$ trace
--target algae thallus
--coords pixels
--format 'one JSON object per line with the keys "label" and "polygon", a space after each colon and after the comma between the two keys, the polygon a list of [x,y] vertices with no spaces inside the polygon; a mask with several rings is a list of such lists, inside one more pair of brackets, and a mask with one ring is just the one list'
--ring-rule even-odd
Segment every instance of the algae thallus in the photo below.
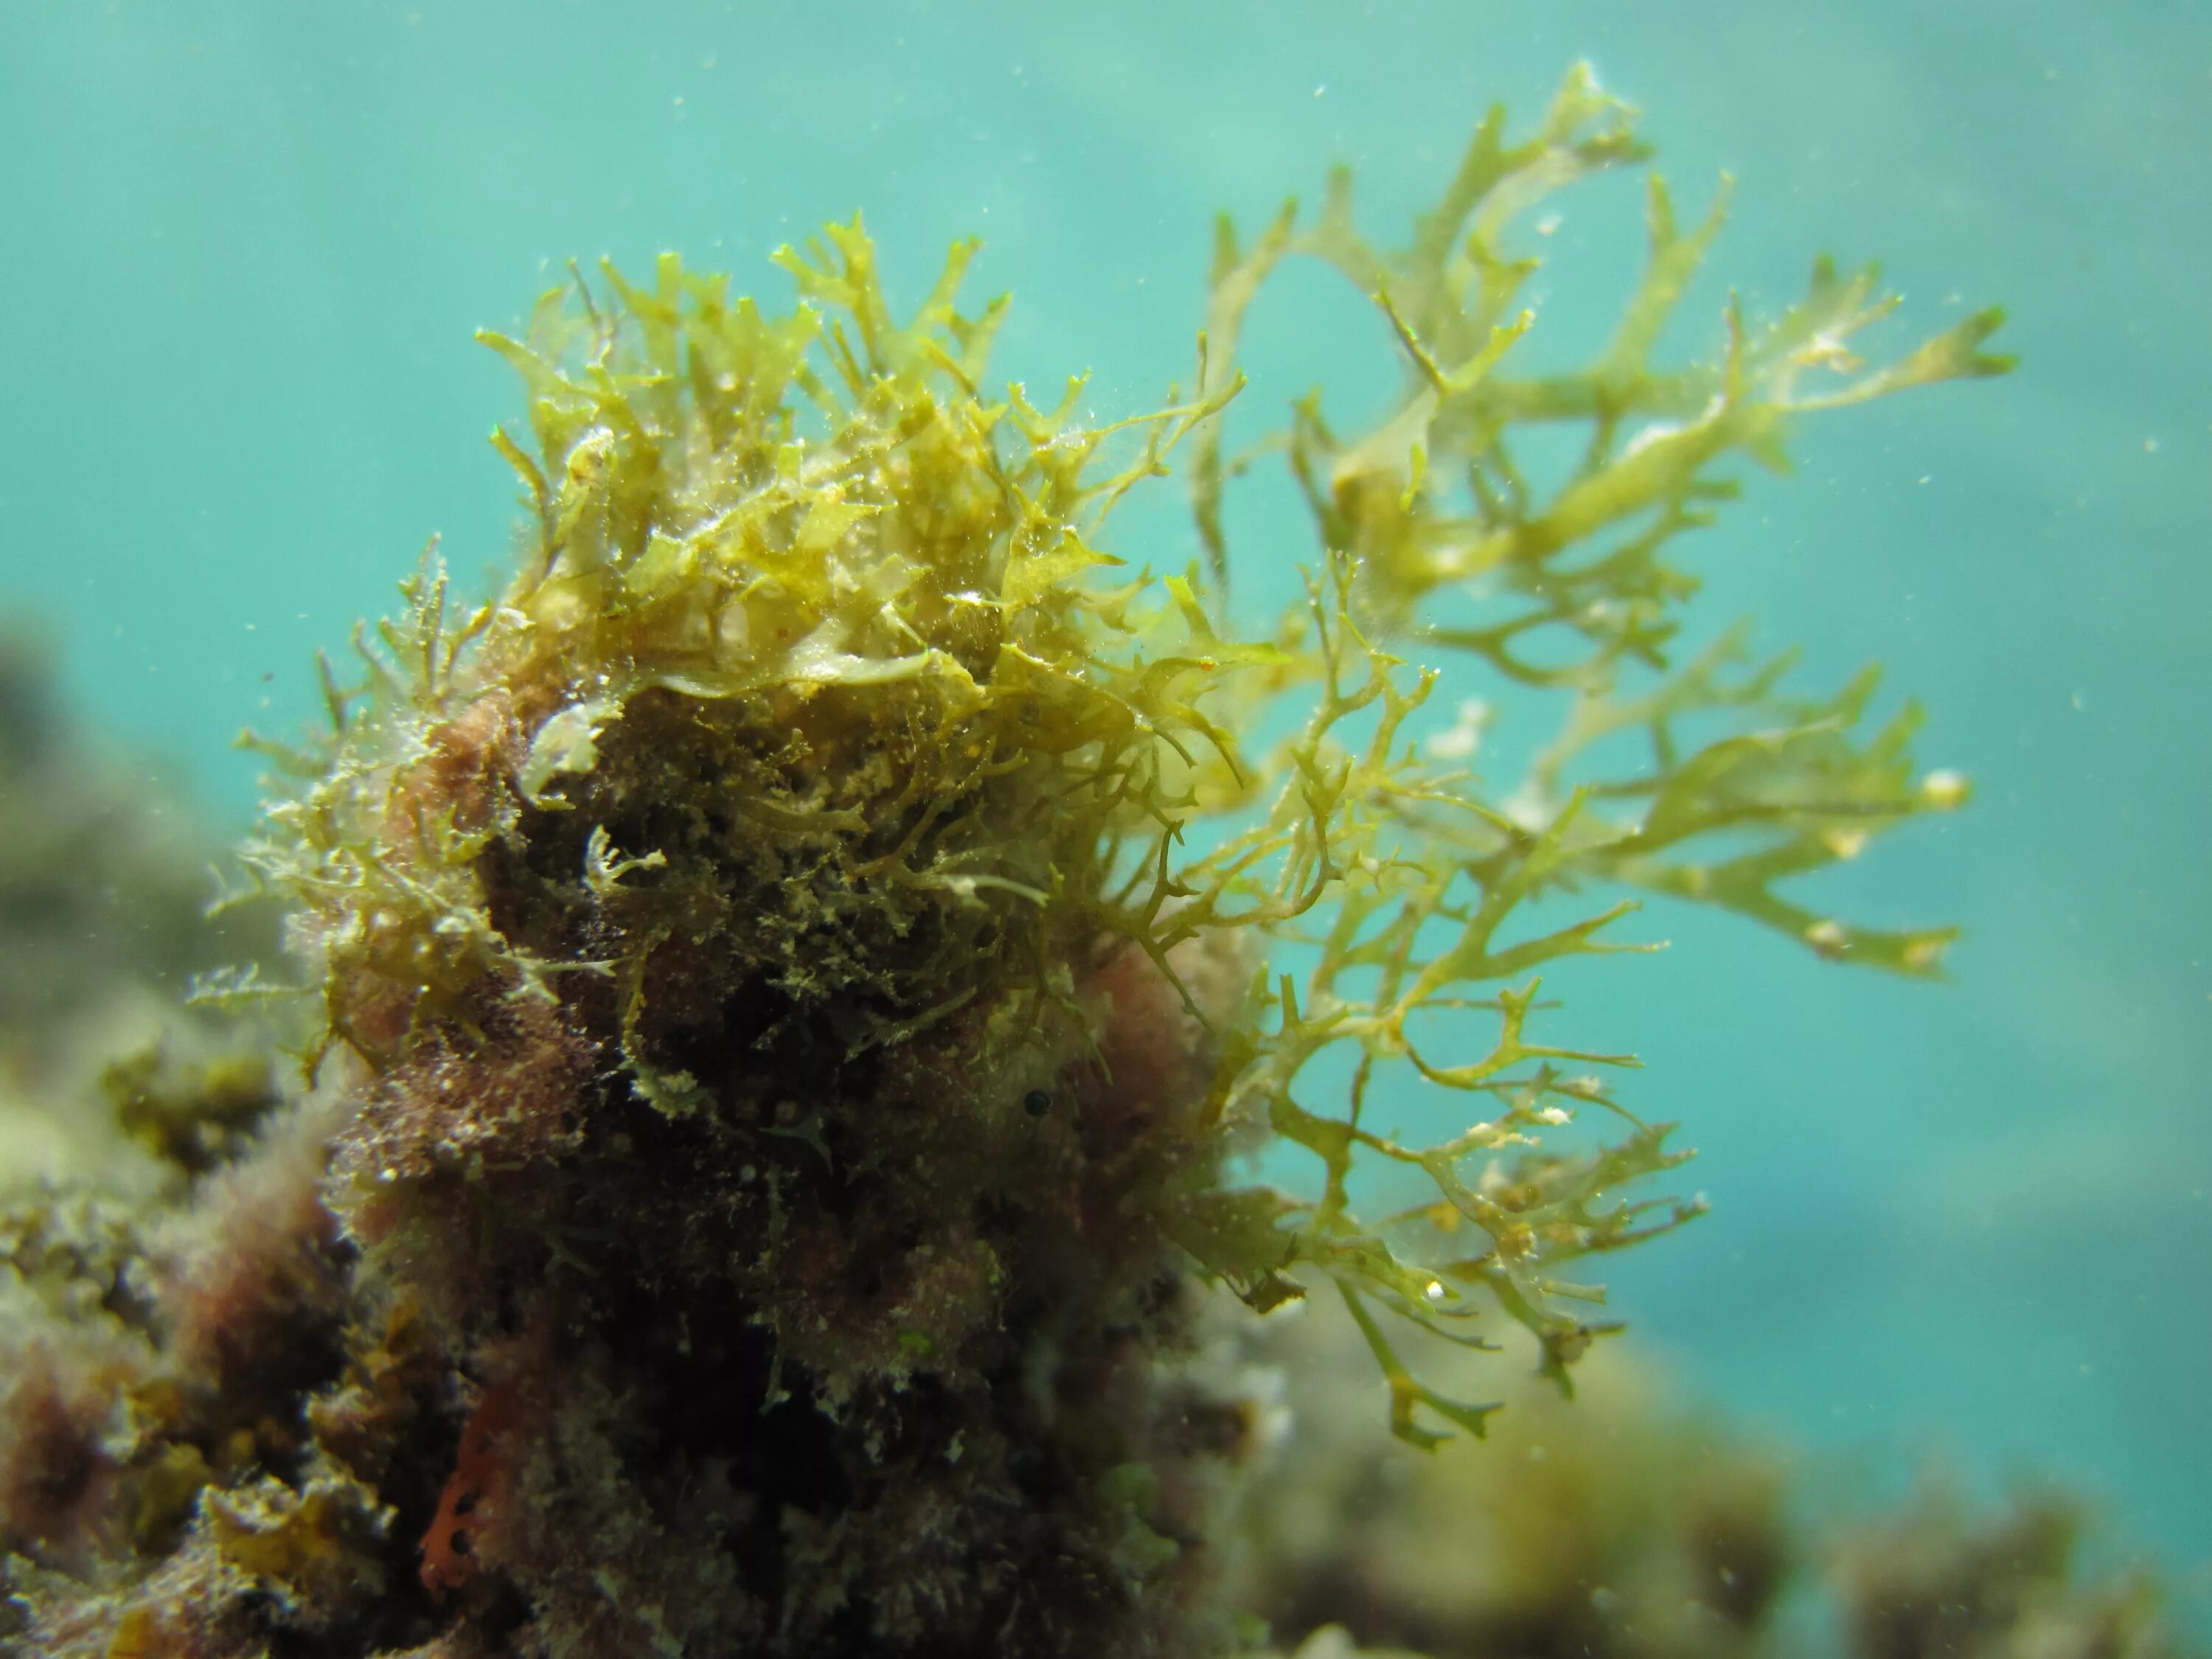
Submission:
{"label": "algae thallus", "polygon": [[[1872,680],[1802,701],[1733,641],[1669,660],[1688,577],[1674,538],[1705,520],[1737,456],[1774,465],[1796,416],[2002,365],[1978,351],[1993,313],[1872,368],[1847,343],[1889,309],[1872,276],[1818,266],[1802,304],[1759,327],[1729,313],[1717,362],[1666,368],[1651,354],[1721,218],[1683,230],[1651,180],[1649,263],[1607,350],[1578,373],[1522,378],[1515,222],[1550,190],[1644,158],[1627,111],[1577,70],[1525,138],[1492,114],[1404,249],[1364,240],[1341,177],[1310,223],[1290,209],[1247,246],[1224,227],[1190,396],[1103,428],[986,379],[1001,301],[963,311],[963,243],[910,317],[894,315],[858,220],[779,258],[799,295],[780,314],[679,264],[548,295],[522,340],[486,337],[523,377],[528,428],[495,435],[527,502],[519,571],[496,602],[464,611],[427,560],[400,618],[361,641],[365,684],[325,671],[331,723],[248,854],[286,907],[317,1012],[303,1103],[191,1200],[199,1243],[146,1253],[153,1302],[112,1314],[96,1380],[58,1360],[51,1410],[99,1498],[10,1525],[26,1638],[54,1652],[255,1653],[279,1638],[343,1653],[1199,1653],[1237,1641],[1215,1589],[1219,1497],[1267,1425],[1261,1401],[1200,1339],[1209,1282],[1262,1310],[1316,1291],[1343,1304],[1379,1362],[1401,1438],[1480,1431],[1487,1407],[1434,1391],[1401,1356],[1412,1330],[1474,1343],[1498,1313],[1529,1329],[1559,1382],[1602,1326],[1572,1267],[1695,1212],[1638,1185],[1680,1160],[1605,1080],[1626,1057],[1561,1046],[1536,995],[1547,962],[1613,948],[1637,890],[1729,907],[1839,959],[1927,975],[1948,935],[1865,930],[1801,907],[1778,888],[1964,789],[1910,765],[1911,714],[1863,733]],[[1279,261],[1323,259],[1375,301],[1407,370],[1404,396],[1370,431],[1343,437],[1310,399],[1278,436],[1319,532],[1303,603],[1255,635],[1231,626],[1222,429],[1244,313]],[[1488,791],[1419,713],[1442,672],[1565,708],[1559,739],[1509,792]],[[1184,456],[1204,557],[1175,576],[1107,551],[1109,510]],[[1413,1087],[1457,1100],[1467,1129],[1435,1146],[1376,1133],[1370,1095]],[[1355,1212],[1352,1164],[1418,1171],[1428,1200],[1382,1220]],[[1236,1157],[1274,1140],[1311,1153],[1318,1176],[1303,1193],[1240,1182]],[[1547,482],[1516,467],[1522,434],[1565,422],[1585,434],[1580,461]],[[1567,917],[1553,900],[1605,886],[1624,895]],[[1650,750],[1608,775],[1625,732]]]}

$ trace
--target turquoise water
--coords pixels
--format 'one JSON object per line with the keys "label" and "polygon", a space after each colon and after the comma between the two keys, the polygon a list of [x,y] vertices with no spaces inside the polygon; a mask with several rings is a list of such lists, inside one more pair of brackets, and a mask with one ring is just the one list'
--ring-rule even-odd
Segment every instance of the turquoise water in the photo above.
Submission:
{"label": "turquoise water", "polygon": [[[1736,220],[1715,265],[1754,307],[1785,302],[1814,250],[1881,258],[1923,324],[2002,301],[2018,374],[1853,411],[1805,434],[1794,480],[1765,480],[1695,551],[1713,621],[1754,614],[1765,645],[1802,641],[1815,685],[1875,657],[1932,711],[1923,752],[1977,778],[1973,811],[1907,836],[1829,890],[1873,919],[1960,921],[1953,984],[1929,988],[1844,973],[1700,915],[1647,916],[1676,952],[1577,984],[1577,1030],[1645,1056],[1633,1104],[1687,1122],[1714,1217],[1614,1274],[1620,1305],[1693,1389],[1881,1480],[1940,1455],[1983,1484],[2042,1473],[2079,1485],[2203,1595],[2212,1577],[2212,890],[2203,852],[2212,795],[2203,737],[2212,683],[2212,9],[2194,3],[1484,4],[761,5],[599,7],[421,4],[15,6],[0,46],[0,307],[12,337],[0,429],[0,596],[53,625],[85,705],[194,777],[213,812],[244,823],[254,769],[225,745],[243,722],[285,729],[310,707],[310,653],[379,610],[430,532],[465,577],[504,560],[511,481],[482,438],[518,404],[507,371],[469,332],[512,323],[572,254],[643,266],[664,246],[783,286],[761,256],[826,217],[861,209],[908,292],[956,234],[988,239],[978,287],[1018,294],[999,367],[1042,385],[1087,367],[1101,415],[1142,406],[1188,367],[1214,210],[1255,222],[1340,159],[1358,166],[1370,225],[1386,231],[1437,185],[1485,103],[1533,108],[1578,56],[1638,103],[1685,199],[1736,173]],[[1275,294],[1251,341],[1255,400],[1327,381],[1340,407],[1380,395],[1388,366],[1366,309],[1314,276]],[[1637,256],[1634,188],[1616,180],[1572,198],[1549,247],[1546,330],[1571,345],[1606,327]],[[1172,493],[1122,524],[1122,551],[1174,566],[1190,550]]]}

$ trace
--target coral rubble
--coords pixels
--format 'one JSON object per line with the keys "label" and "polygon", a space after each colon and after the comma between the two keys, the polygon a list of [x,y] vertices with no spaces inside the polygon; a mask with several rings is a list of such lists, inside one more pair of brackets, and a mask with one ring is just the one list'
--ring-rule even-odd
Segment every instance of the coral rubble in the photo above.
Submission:
{"label": "coral rubble", "polygon": [[[149,760],[99,739],[63,709],[48,654],[26,624],[0,623],[0,1200],[35,1181],[101,1175],[113,1183],[134,1143],[150,1146],[161,1159],[192,1161],[246,1129],[276,1100],[264,1048],[248,1036],[179,1013],[175,1001],[194,973],[275,952],[270,915],[241,909],[212,924],[204,916],[211,867],[222,862],[221,842],[200,825],[184,795]],[[100,1096],[122,1096],[129,1103],[119,1115],[100,1110]],[[65,1097],[79,1109],[58,1114],[46,1108]]]}
{"label": "coral rubble", "polygon": [[1671,1404],[1647,1360],[1618,1347],[1593,1365],[1577,1401],[1523,1386],[1486,1443],[1454,1445],[1425,1460],[1390,1456],[1379,1426],[1358,1411],[1357,1358],[1337,1334],[1306,1324],[1269,1332],[1265,1349],[1291,1379],[1285,1402],[1300,1424],[1294,1455],[1274,1461],[1246,1492],[1237,1595],[1299,1659],[1589,1656],[1595,1659],[1778,1659],[1807,1652],[1861,1658],[2178,1659],[2198,1651],[2179,1633],[2154,1577],[2087,1548],[2086,1515],[2075,1501],[2054,1492],[2025,1492],[1981,1514],[1936,1483],[1887,1513],[1839,1504],[1823,1476],[1725,1422]]}

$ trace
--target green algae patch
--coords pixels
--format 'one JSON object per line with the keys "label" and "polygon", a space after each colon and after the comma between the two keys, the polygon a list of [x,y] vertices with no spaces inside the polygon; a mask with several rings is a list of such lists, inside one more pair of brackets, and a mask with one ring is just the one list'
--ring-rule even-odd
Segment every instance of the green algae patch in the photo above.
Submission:
{"label": "green algae patch", "polygon": [[[1889,309],[1871,276],[1817,266],[1804,303],[1769,325],[1726,313],[1715,362],[1662,365],[1654,349],[1720,222],[1684,231],[1654,182],[1649,266],[1608,348],[1583,371],[1521,378],[1522,218],[1583,174],[1643,160],[1628,111],[1577,70],[1526,139],[1493,114],[1402,250],[1366,241],[1341,178],[1310,226],[1291,208],[1247,246],[1224,227],[1192,381],[1148,410],[1094,425],[1079,378],[1053,398],[988,380],[1004,301],[963,302],[967,242],[910,314],[893,312],[858,219],[775,257],[796,292],[782,310],[665,256],[646,278],[608,268],[546,294],[520,334],[482,337],[520,376],[526,418],[491,439],[522,490],[517,569],[495,600],[459,606],[432,550],[403,586],[404,613],[357,635],[358,682],[324,665],[329,732],[273,757],[294,780],[246,853],[288,912],[313,1017],[302,1055],[319,1115],[209,1152],[239,1224],[289,1205],[225,1273],[204,1255],[179,1279],[183,1399],[204,1418],[289,1308],[316,1329],[244,1467],[214,1472],[166,1572],[229,1575],[198,1592],[224,1618],[463,1652],[1220,1652],[1237,1638],[1218,1590],[1221,1499],[1268,1434],[1263,1392],[1205,1340],[1239,1298],[1261,1313],[1325,1291],[1378,1363],[1401,1440],[1482,1434],[1493,1406],[1434,1386],[1409,1340],[1486,1347],[1501,1319],[1533,1332],[1542,1374],[1561,1385],[1607,1322],[1589,1261],[1686,1221],[1702,1205],[1657,1189],[1685,1158],[1612,1081],[1634,1057],[1561,1036],[1539,975],[1576,956],[1654,948],[1624,928],[1640,894],[1728,908],[1841,962],[1932,974],[1948,933],[1862,928],[1792,898],[1784,886],[1966,790],[1911,763],[1912,712],[1868,731],[1873,680],[1804,698],[1729,636],[1678,653],[1692,579],[1674,549],[1803,417],[1911,386],[1991,371],[1989,314],[1871,367],[1850,343]],[[1311,397],[1258,450],[1286,457],[1316,530],[1298,604],[1256,620],[1233,605],[1223,494],[1255,458],[1224,451],[1243,319],[1289,258],[1322,258],[1375,303],[1405,391],[1371,429],[1340,434]],[[1480,777],[1481,707],[1444,726],[1426,705],[1461,688],[1558,708],[1559,738],[1520,778]],[[1154,557],[1115,538],[1115,504],[1187,463],[1199,558]],[[1535,428],[1580,428],[1580,460],[1545,483],[1516,458]],[[1239,1158],[1274,1146],[1315,1160],[1305,1187],[1258,1185]],[[212,1001],[255,1000],[276,988],[245,975],[207,984]],[[1434,1143],[1382,1131],[1388,1118],[1463,1124]]]}

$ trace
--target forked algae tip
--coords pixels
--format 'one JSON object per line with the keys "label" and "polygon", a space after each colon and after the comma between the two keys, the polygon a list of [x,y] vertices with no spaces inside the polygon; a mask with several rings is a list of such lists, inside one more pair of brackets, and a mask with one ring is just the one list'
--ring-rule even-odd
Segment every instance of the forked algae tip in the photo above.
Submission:
{"label": "forked algae tip", "polygon": [[[355,1652],[1213,1652],[1236,1639],[1215,1589],[1220,1498],[1267,1417],[1201,1339],[1208,1281],[1261,1310],[1325,1291],[1372,1348],[1401,1437],[1426,1446],[1493,1409],[1422,1382],[1408,1332],[1480,1346],[1497,1314],[1528,1329],[1557,1382],[1607,1324],[1576,1263],[1675,1226],[1700,1204],[1648,1191],[1685,1156],[1614,1094],[1628,1056],[1561,1042],[1538,976],[1554,960],[1648,946],[1620,926],[1643,893],[1730,908],[1840,961],[1930,975],[1950,933],[1862,928],[1793,899],[1784,885],[1965,794],[1954,774],[1915,774],[1911,710],[1867,731],[1872,678],[1807,699],[1731,635],[1683,655],[1678,535],[1708,521],[1740,457],[1775,467],[1796,418],[1919,384],[1997,371],[1984,313],[1888,362],[1862,362],[1850,342],[1892,308],[1873,275],[1818,265],[1802,303],[1762,324],[1727,310],[1717,361],[1675,367],[1653,355],[1721,220],[1683,228],[1654,177],[1647,265],[1608,346],[1574,373],[1516,375],[1528,277],[1515,228],[1551,191],[1644,157],[1628,110],[1577,70],[1524,138],[1492,114],[1404,247],[1368,242],[1340,175],[1312,219],[1290,207],[1248,244],[1224,223],[1193,381],[1153,411],[1090,425],[1082,381],[1039,403],[988,376],[1004,300],[963,309],[964,241],[911,314],[894,314],[858,218],[777,257],[798,296],[778,313],[665,255],[647,281],[606,268],[544,296],[521,338],[483,337],[521,375],[528,418],[493,438],[524,491],[519,568],[496,601],[465,609],[426,558],[399,618],[360,637],[361,683],[325,666],[329,734],[276,757],[295,777],[247,854],[284,905],[316,1016],[303,1052],[343,1277],[322,1370],[298,1382],[299,1438],[217,1472],[171,1553],[118,1570],[104,1626],[44,1579],[33,1618],[121,1634],[170,1614],[167,1577],[277,1587],[250,1609],[202,1585],[206,1628],[335,1630]],[[1250,463],[1224,441],[1247,307],[1287,258],[1319,258],[1374,301],[1405,379],[1382,421],[1345,434],[1310,398],[1255,452],[1285,454],[1317,531],[1300,604],[1254,628],[1231,603],[1223,491]],[[1422,706],[1461,682],[1561,711],[1558,739],[1505,787],[1466,769],[1480,721],[1443,727]],[[1115,505],[1176,465],[1188,471],[1200,557],[1172,574],[1109,538]],[[1354,1208],[1354,1164],[1422,1182],[1425,1201],[1380,1217]],[[1516,464],[1531,432],[1570,425],[1585,441],[1559,478]],[[1272,1143],[1310,1154],[1315,1179],[1285,1192],[1238,1172]],[[1431,1145],[1377,1132],[1391,1118],[1451,1113],[1467,1127]],[[276,990],[244,975],[204,988],[216,1002]]]}

